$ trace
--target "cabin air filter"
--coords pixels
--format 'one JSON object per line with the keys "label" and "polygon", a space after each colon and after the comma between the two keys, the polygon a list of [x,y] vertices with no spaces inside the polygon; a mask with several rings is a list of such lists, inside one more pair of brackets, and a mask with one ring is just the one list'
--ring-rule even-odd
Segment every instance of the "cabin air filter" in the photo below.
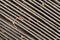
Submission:
{"label": "cabin air filter", "polygon": [[60,40],[60,0],[0,0],[0,40]]}

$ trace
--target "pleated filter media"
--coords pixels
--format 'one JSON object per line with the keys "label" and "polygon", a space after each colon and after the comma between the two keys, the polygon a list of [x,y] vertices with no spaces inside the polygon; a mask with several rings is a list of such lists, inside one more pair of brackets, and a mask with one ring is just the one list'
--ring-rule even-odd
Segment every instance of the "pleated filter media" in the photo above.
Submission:
{"label": "pleated filter media", "polygon": [[60,40],[60,0],[0,0],[0,40]]}

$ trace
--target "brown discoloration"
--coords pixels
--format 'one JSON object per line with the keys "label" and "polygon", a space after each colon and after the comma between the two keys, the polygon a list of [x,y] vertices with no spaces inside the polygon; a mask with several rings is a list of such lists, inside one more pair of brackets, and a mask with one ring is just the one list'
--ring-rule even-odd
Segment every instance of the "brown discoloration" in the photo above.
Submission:
{"label": "brown discoloration", "polygon": [[4,30],[0,28],[0,30],[1,32],[5,33],[5,30]]}
{"label": "brown discoloration", "polygon": [[23,19],[23,17],[21,16],[17,16],[16,19]]}
{"label": "brown discoloration", "polygon": [[45,5],[45,3],[43,1],[42,4],[38,4],[42,7],[46,6]]}
{"label": "brown discoloration", "polygon": [[[21,16],[17,16],[16,19],[18,19],[22,20],[24,18]],[[13,26],[17,29],[16,25],[15,24],[16,21],[14,19],[13,24]]]}
{"label": "brown discoloration", "polygon": [[15,25],[15,21],[13,21],[13,25],[15,28],[16,30],[17,28]]}
{"label": "brown discoloration", "polygon": [[45,3],[43,1],[41,6],[44,7]]}
{"label": "brown discoloration", "polygon": [[46,3],[42,2],[42,6],[44,6],[44,4]]}

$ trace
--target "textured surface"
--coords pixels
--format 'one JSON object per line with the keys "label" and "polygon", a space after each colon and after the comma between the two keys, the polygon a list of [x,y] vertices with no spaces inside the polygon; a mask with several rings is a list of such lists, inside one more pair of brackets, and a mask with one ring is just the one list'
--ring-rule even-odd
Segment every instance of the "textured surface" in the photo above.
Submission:
{"label": "textured surface", "polygon": [[60,40],[60,0],[0,0],[0,40]]}

